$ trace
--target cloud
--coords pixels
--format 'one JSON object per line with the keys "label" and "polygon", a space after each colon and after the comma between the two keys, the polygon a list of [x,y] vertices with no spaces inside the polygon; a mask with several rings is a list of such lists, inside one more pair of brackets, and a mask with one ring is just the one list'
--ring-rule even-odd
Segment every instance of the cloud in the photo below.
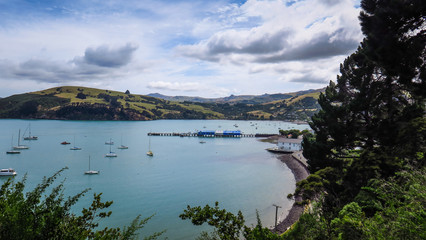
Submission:
{"label": "cloud", "polygon": [[320,2],[328,6],[331,6],[339,4],[341,1],[342,0],[320,0]]}
{"label": "cloud", "polygon": [[309,74],[306,74],[299,77],[296,77],[291,79],[290,82],[304,83],[308,83],[321,84],[328,83],[329,81],[330,80],[321,76],[317,76]]}
{"label": "cloud", "polygon": [[18,63],[14,63],[6,60],[0,61],[0,68],[2,75],[12,79],[25,80],[34,80],[39,82],[54,83],[60,83],[74,81],[83,81],[101,79],[112,79],[126,74],[118,69],[127,65],[131,62],[132,53],[138,48],[129,43],[120,48],[112,49],[105,45],[95,48],[87,48],[84,55],[75,57],[70,61],[56,61],[34,58]]}
{"label": "cloud", "polygon": [[[206,61],[239,64],[256,63],[261,64],[294,61],[302,61],[316,59],[324,59],[336,56],[349,54],[355,50],[361,39],[359,25],[350,23],[357,20],[357,15],[350,1],[318,0],[320,4],[315,4],[316,10],[311,2],[302,1],[297,4],[273,3],[268,3],[256,1],[249,1],[240,7],[239,12],[245,12],[247,18],[260,17],[260,24],[256,26],[248,26],[241,28],[223,29],[216,32],[209,37],[194,44],[180,45],[175,50],[182,56],[193,58]],[[316,11],[309,15],[304,14],[310,11]]]}
{"label": "cloud", "polygon": [[183,91],[188,92],[201,90],[203,88],[201,84],[196,82],[169,82],[161,81],[158,81],[154,82],[149,82],[147,86],[150,89],[168,90],[171,91]]}
{"label": "cloud", "polygon": [[138,47],[129,43],[124,46],[119,48],[113,49],[106,45],[100,46],[95,49],[91,48],[86,49],[85,54],[83,58],[86,63],[102,67],[108,67],[110,68],[121,67],[127,64],[131,61],[132,55]]}
{"label": "cloud", "polygon": [[263,57],[259,57],[256,61],[261,63],[276,62],[280,62],[300,60],[301,61],[315,59],[322,59],[340,55],[347,55],[354,51],[359,43],[357,39],[345,39],[344,37],[345,33],[343,29],[339,29],[332,33],[333,34],[322,33],[318,36],[315,36],[311,39],[297,46],[297,45],[289,49],[285,49],[276,55]]}

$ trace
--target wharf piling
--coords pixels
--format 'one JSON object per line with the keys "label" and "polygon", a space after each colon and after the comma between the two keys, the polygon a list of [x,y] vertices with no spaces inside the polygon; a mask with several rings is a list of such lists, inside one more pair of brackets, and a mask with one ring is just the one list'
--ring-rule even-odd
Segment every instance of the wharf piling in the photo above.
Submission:
{"label": "wharf piling", "polygon": [[258,136],[259,138],[264,137],[269,137],[277,135],[278,134],[266,134],[262,133],[250,134],[239,133],[231,134],[223,134],[213,133],[205,134],[198,132],[179,133],[173,132],[169,133],[161,132],[150,132],[146,135],[151,136],[169,136],[190,137],[211,137],[232,138],[253,137],[257,138]]}

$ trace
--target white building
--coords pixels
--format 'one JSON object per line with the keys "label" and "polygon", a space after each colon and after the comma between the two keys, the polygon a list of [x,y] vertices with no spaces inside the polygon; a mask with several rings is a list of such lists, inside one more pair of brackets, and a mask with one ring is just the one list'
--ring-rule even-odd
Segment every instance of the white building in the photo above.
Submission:
{"label": "white building", "polygon": [[281,138],[278,139],[277,149],[278,151],[293,152],[300,151],[302,150],[302,146],[301,143],[303,139]]}

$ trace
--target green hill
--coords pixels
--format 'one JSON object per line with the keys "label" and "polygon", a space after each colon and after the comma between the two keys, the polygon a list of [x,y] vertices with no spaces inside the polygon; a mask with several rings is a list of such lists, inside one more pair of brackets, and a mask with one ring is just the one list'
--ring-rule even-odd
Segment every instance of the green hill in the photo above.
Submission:
{"label": "green hill", "polygon": [[65,86],[16,95],[0,99],[0,118],[25,118],[48,119],[91,120],[143,120],[166,119],[271,119],[294,120],[305,120],[319,110],[317,101],[320,90],[310,91],[306,94],[298,94],[294,93],[256,96],[251,97],[249,103],[246,99],[238,96],[230,97],[226,100],[210,102],[171,101],[154,97],[92,88],[69,86]]}

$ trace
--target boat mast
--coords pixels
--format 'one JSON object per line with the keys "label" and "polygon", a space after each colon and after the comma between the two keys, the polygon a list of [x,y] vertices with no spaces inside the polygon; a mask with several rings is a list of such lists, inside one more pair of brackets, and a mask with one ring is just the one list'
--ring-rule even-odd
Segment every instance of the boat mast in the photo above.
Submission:
{"label": "boat mast", "polygon": [[111,141],[112,139],[110,137],[110,145],[109,143],[110,149],[110,153],[112,153],[111,150]]}
{"label": "boat mast", "polygon": [[20,130],[19,128],[18,139],[18,146],[20,146]]}

